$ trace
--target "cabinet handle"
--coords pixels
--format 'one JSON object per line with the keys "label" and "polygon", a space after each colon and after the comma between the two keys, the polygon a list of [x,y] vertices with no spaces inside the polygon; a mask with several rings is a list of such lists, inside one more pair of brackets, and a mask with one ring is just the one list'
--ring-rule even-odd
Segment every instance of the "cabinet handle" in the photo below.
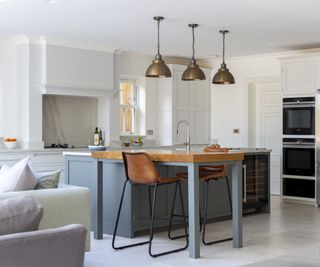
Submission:
{"label": "cabinet handle", "polygon": [[246,185],[247,187],[247,177],[246,170],[246,166],[247,165],[243,164],[243,174],[244,186],[243,191],[244,193],[243,202],[246,202],[247,200],[246,194],[247,192]]}

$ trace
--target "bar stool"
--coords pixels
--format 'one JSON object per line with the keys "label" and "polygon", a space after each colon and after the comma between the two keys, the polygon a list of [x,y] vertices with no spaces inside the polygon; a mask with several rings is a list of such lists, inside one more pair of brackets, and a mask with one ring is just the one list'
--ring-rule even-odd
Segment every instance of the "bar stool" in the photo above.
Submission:
{"label": "bar stool", "polygon": [[[217,181],[223,179],[225,179],[227,187],[228,198],[231,211],[232,213],[232,203],[231,198],[230,187],[227,175],[227,165],[213,166],[201,166],[199,169],[199,177],[200,181],[205,182],[204,201],[205,201],[204,206],[205,204],[204,210],[203,221],[201,224],[201,211],[200,214],[200,232],[202,230],[202,241],[204,245],[209,245],[213,244],[232,240],[234,238],[226,238],[221,240],[217,240],[208,242],[205,240],[206,226],[207,221],[208,199],[210,181]],[[170,221],[168,235],[170,239],[176,239],[184,237],[184,235],[176,236],[171,236],[172,221]],[[188,172],[178,173],[177,176],[178,178],[186,180],[188,179]],[[183,215],[174,214],[172,213],[171,219],[176,216],[177,217],[183,217]],[[175,204],[175,198],[173,204]]]}
{"label": "bar stool", "polygon": [[[186,220],[184,219],[184,225],[186,241],[186,245],[184,247],[156,254],[152,253],[152,243],[154,235],[154,227],[155,211],[157,195],[157,190],[159,186],[171,184],[175,184],[176,189],[178,185],[180,196],[182,212],[184,217],[185,218],[185,214],[183,202],[181,186],[180,182],[180,178],[161,178],[154,164],[150,158],[148,154],[140,152],[138,153],[132,153],[122,152],[126,176],[126,180],[124,184],[119,206],[112,242],[112,247],[117,250],[146,244],[149,244],[149,255],[153,257],[161,256],[167,254],[181,251],[187,248],[189,243],[188,239],[187,228]],[[150,231],[149,240],[143,242],[117,247],[115,245],[115,241],[119,220],[124,197],[125,193],[126,186],[128,182],[133,185],[143,185],[148,187],[149,198],[150,218]],[[153,190],[152,206],[151,203],[151,189]],[[170,216],[171,219],[171,213]]]}

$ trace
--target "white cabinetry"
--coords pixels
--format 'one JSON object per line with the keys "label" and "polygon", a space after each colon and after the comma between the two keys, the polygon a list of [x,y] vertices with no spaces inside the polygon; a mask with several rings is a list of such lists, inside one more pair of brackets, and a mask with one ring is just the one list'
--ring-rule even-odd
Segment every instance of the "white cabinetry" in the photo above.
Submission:
{"label": "white cabinetry", "polygon": [[46,172],[61,169],[60,183],[64,183],[64,159],[62,151],[56,151],[52,150],[50,151],[32,150],[34,151],[26,150],[22,150],[18,151],[12,150],[13,151],[0,152],[0,166],[6,165],[11,166],[18,162],[20,160],[28,156],[29,156],[32,163],[32,165],[36,172]]}
{"label": "white cabinetry", "polygon": [[319,66],[320,62],[318,57],[305,57],[301,58],[282,59],[282,77],[283,95],[284,97],[297,96],[314,96],[316,91],[319,87]]}
{"label": "white cabinetry", "polygon": [[171,145],[184,143],[186,140],[187,129],[185,125],[181,125],[179,129],[179,134],[176,133],[176,128],[178,121],[184,119],[189,122],[190,128],[191,144],[205,144],[209,142],[210,138],[210,87],[211,89],[210,79],[211,69],[203,69],[207,78],[205,81],[181,81],[182,74],[186,67],[182,65],[170,65],[172,73],[172,78],[163,79],[159,79],[158,84],[158,94],[157,105],[158,115],[157,120],[158,124],[156,137],[158,145]]}

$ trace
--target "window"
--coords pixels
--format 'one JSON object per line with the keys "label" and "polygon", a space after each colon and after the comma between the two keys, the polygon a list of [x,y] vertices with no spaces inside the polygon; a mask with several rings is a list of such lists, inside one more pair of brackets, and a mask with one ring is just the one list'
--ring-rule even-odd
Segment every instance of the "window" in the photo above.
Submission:
{"label": "window", "polygon": [[135,133],[136,129],[137,115],[137,84],[135,80],[133,79],[120,79],[120,130],[121,134],[131,134]]}

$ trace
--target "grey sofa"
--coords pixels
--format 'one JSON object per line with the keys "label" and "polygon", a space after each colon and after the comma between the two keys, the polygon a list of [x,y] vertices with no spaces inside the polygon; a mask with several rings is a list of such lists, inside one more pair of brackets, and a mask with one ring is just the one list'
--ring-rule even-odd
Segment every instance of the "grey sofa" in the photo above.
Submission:
{"label": "grey sofa", "polygon": [[11,234],[0,236],[0,266],[3,267],[82,267],[84,263],[85,241],[87,231],[85,227],[81,225],[75,224],[51,229]]}
{"label": "grey sofa", "polygon": [[[20,196],[32,196],[43,208],[43,216],[38,229],[42,230],[59,227],[71,224],[80,224],[86,226],[87,230],[86,243],[86,251],[90,251],[90,192],[88,188],[60,184],[59,188],[53,189],[32,190],[11,192],[5,193],[0,193],[0,201],[3,200]],[[0,261],[0,267],[2,267],[1,260]]]}

